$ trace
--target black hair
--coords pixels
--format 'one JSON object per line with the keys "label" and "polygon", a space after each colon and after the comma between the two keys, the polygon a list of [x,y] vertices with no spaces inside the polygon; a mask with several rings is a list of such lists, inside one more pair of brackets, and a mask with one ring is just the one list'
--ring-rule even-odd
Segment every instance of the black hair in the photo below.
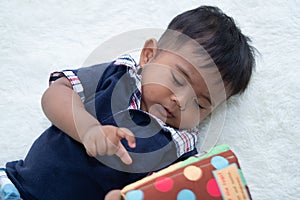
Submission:
{"label": "black hair", "polygon": [[[172,30],[177,31],[197,41],[206,51],[212,59],[212,61],[217,67],[221,74],[224,84],[229,86],[230,90],[230,96],[244,92],[248,85],[255,65],[254,54],[254,48],[248,43],[252,41],[247,36],[243,35],[240,29],[236,25],[233,19],[222,12],[219,8],[210,6],[202,6],[185,12],[175,17],[168,26],[168,30]],[[164,34],[159,41],[158,44],[160,44],[164,37]]]}

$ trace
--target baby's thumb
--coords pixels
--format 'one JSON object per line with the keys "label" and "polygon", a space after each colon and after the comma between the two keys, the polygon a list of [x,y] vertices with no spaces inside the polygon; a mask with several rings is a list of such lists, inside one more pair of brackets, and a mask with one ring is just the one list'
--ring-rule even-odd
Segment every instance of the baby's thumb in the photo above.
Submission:
{"label": "baby's thumb", "polygon": [[121,190],[113,190],[111,191],[106,195],[104,200],[120,200],[122,199],[121,194]]}

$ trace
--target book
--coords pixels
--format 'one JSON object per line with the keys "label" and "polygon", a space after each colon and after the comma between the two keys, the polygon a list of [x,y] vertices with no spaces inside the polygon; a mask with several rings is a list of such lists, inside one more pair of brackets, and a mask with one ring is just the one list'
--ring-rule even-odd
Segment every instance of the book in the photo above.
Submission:
{"label": "book", "polygon": [[234,200],[238,199],[243,200],[247,200],[252,199],[249,189],[236,156],[230,149],[228,145],[223,144],[214,147],[205,154],[193,156],[183,161],[174,164],[168,167],[138,181],[128,185],[121,190],[122,198],[126,200],[151,200],[155,199],[178,200],[194,200],[199,199]]}

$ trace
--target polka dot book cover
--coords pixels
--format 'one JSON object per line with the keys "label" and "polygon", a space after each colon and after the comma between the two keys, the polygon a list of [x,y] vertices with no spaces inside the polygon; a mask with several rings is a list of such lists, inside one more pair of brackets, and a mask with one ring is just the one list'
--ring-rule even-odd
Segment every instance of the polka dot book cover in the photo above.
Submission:
{"label": "polka dot book cover", "polygon": [[178,200],[199,200],[203,199],[222,200],[236,200],[234,199],[245,200],[252,199],[246,182],[236,156],[225,143],[211,149],[207,154],[200,156],[194,156],[184,161],[172,165],[139,181],[131,184],[122,189],[122,195],[124,200],[151,200],[155,199]]}

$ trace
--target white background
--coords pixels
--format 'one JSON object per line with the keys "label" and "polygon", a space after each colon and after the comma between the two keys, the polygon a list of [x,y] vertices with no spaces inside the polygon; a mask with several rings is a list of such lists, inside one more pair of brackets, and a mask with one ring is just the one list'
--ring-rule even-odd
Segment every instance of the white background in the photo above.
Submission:
{"label": "white background", "polygon": [[228,110],[226,120],[219,143],[227,143],[237,155],[254,199],[300,199],[300,153],[299,148],[300,138],[299,134],[300,94],[300,71],[299,67],[300,59],[300,2],[295,0],[285,1],[278,0],[266,1],[253,0],[241,1],[236,0],[230,1],[152,1],[148,0],[118,1],[105,0],[99,1],[69,1],[1,0],[0,5],[0,166],[9,161],[23,158],[33,142],[50,124],[43,114],[40,104],[40,99],[48,84],[48,76],[50,72],[58,69],[79,67],[96,47],[111,37],[127,31],[143,28],[165,28],[172,18],[183,11],[202,5],[215,5],[234,18],[244,33],[252,38],[253,44],[261,54],[257,59],[257,66],[250,86],[245,94],[228,102]]}

